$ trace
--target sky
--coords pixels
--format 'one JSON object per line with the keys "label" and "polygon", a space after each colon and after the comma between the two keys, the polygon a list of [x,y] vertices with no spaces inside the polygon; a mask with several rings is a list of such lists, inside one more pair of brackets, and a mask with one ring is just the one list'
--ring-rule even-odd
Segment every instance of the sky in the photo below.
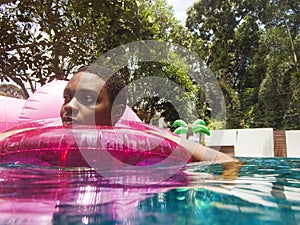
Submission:
{"label": "sky", "polygon": [[194,0],[167,0],[168,3],[173,6],[174,12],[175,12],[175,16],[180,20],[182,24],[185,24],[185,20],[187,16],[186,13],[186,9],[190,6],[196,1]]}

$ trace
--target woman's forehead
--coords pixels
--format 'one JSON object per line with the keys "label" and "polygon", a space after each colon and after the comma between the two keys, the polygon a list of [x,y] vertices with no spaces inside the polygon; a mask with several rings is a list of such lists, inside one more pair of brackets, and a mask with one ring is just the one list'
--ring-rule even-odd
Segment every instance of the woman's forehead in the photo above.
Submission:
{"label": "woman's forehead", "polygon": [[73,88],[75,87],[79,89],[88,89],[100,91],[98,90],[103,87],[104,83],[105,83],[103,79],[98,76],[98,75],[86,72],[80,72],[75,74],[74,74],[69,83],[69,84],[73,86]]}

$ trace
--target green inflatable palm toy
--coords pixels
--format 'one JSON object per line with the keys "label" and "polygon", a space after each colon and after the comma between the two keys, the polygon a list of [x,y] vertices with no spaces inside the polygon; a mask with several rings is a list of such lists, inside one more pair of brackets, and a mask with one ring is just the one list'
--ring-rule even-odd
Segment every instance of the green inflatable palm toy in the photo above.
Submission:
{"label": "green inflatable palm toy", "polygon": [[211,135],[210,131],[206,126],[206,124],[204,120],[200,119],[198,119],[191,124],[191,125],[186,123],[185,121],[179,119],[175,121],[174,120],[173,127],[177,127],[176,128],[174,131],[174,133],[179,134],[188,134],[189,137],[192,134],[190,133],[201,134],[205,134],[209,136]]}

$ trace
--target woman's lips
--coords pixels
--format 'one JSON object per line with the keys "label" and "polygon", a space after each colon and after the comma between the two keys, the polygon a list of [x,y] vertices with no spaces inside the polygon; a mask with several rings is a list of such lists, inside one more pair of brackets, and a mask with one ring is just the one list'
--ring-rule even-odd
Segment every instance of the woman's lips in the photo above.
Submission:
{"label": "woman's lips", "polygon": [[62,121],[63,125],[69,125],[76,124],[76,120],[70,117],[63,117]]}

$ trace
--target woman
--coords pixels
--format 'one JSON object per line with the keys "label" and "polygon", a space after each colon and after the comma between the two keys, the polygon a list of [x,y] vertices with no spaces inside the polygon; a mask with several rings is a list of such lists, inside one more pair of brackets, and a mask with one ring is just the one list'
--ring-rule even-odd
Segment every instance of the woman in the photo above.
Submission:
{"label": "woman", "polygon": [[[64,97],[65,101],[61,109],[61,117],[64,125],[103,125],[114,126],[124,112],[127,98],[125,82],[118,73],[114,73],[106,68],[95,66],[91,66],[89,67],[84,67],[77,72],[68,83],[64,91]],[[227,155],[215,150],[196,143],[185,140],[177,136],[169,134],[165,132],[161,132],[149,130],[149,132],[155,135],[167,138],[182,146],[190,152],[195,161],[231,162],[237,160]]]}
{"label": "woman", "polygon": [[121,76],[117,73],[115,73],[106,68],[97,66],[82,67],[70,80],[65,87],[63,95],[64,99],[60,114],[63,125],[100,125],[113,126],[122,116],[125,110],[127,98],[127,92],[125,83]]}

